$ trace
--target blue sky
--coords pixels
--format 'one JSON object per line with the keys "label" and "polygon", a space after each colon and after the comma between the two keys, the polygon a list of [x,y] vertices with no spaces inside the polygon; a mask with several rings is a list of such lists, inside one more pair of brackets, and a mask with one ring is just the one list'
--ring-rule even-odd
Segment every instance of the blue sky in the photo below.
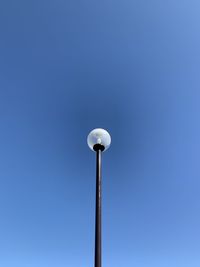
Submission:
{"label": "blue sky", "polygon": [[170,1],[137,1],[133,0],[83,1],[44,0],[16,1],[7,0],[0,3],[0,266],[5,267],[85,267],[93,266],[94,236],[95,162],[95,154],[90,151],[86,143],[87,134],[94,128],[99,127],[107,129],[113,138],[111,148],[103,155],[103,267],[200,267],[200,163],[200,73],[200,4],[198,0]]}

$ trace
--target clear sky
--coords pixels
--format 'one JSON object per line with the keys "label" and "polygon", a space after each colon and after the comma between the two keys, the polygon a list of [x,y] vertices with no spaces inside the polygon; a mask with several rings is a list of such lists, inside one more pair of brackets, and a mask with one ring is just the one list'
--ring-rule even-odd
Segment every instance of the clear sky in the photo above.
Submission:
{"label": "clear sky", "polygon": [[103,156],[103,267],[200,267],[200,87],[200,2],[196,0],[168,1],[150,0],[109,0],[105,1],[49,0],[3,0],[0,4],[0,267],[93,267],[94,237],[95,165],[95,154],[90,151],[86,143],[87,134],[94,128],[99,127],[107,129],[112,137],[112,146]]}

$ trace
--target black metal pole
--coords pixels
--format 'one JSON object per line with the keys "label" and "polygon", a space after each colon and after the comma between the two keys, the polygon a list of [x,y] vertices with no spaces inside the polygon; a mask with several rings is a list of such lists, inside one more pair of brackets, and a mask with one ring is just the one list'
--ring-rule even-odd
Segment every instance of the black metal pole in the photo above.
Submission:
{"label": "black metal pole", "polygon": [[101,155],[102,151],[101,147],[98,147],[94,150],[96,150],[96,202],[95,221],[95,265],[93,266],[97,267],[101,267],[101,258],[102,254],[101,249],[101,215],[102,197],[101,192],[102,194],[101,183],[102,176],[101,171]]}

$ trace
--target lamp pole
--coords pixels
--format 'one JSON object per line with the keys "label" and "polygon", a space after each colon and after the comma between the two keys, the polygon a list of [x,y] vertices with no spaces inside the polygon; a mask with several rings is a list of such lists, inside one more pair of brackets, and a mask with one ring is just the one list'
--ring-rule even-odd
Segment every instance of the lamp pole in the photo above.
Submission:
{"label": "lamp pole", "polygon": [[96,198],[95,219],[95,252],[94,267],[101,267],[102,265],[102,219],[101,221],[102,213],[102,175],[101,166],[102,152],[106,150],[110,145],[111,141],[111,138],[108,132],[103,129],[98,128],[98,129],[92,130],[88,136],[88,144],[91,149],[96,152]]}

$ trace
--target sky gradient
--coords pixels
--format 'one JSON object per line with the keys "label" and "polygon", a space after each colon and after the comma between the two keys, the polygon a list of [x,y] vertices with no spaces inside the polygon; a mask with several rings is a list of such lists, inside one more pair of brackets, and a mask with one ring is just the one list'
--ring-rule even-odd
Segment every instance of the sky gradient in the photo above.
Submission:
{"label": "sky gradient", "polygon": [[86,143],[87,135],[93,128],[100,127],[107,129],[112,137],[111,147],[103,155],[103,267],[200,267],[200,261],[200,117],[200,2],[196,0],[170,1],[125,0],[91,1],[3,0],[0,4],[0,267],[93,267],[94,248],[95,154],[90,151]]}

